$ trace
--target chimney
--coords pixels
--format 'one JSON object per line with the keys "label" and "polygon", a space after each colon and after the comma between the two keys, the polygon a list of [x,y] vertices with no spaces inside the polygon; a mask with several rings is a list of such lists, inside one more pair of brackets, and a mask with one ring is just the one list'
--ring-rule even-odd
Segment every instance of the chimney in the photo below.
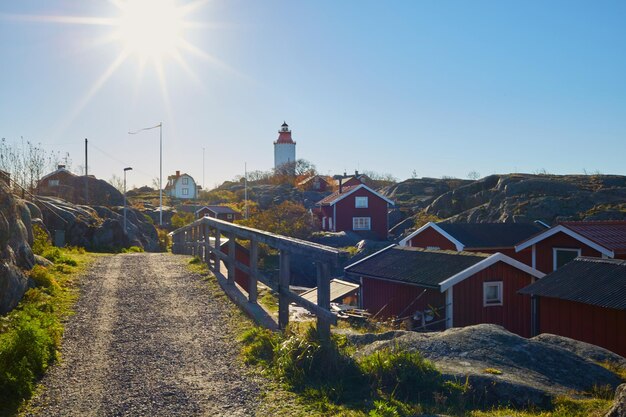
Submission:
{"label": "chimney", "polygon": [[58,165],[58,169],[65,169],[66,167],[66,165],[60,164]]}
{"label": "chimney", "polygon": [[180,172],[178,169],[176,172],[176,176],[177,178],[180,177]]}
{"label": "chimney", "polygon": [[355,170],[355,177],[358,178],[359,174],[358,170]]}
{"label": "chimney", "polygon": [[339,194],[343,193],[342,192],[342,184],[343,178],[339,178]]}

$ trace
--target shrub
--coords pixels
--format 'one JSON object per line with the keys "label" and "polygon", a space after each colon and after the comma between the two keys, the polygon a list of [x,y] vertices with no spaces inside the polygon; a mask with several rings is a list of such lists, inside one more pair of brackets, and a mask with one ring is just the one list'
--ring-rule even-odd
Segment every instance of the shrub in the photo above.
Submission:
{"label": "shrub", "polygon": [[196,264],[200,264],[202,261],[199,256],[194,256],[189,260],[189,264],[193,264],[192,265]]}
{"label": "shrub", "polygon": [[274,359],[274,352],[280,341],[280,336],[277,334],[267,329],[260,327],[254,327],[244,332],[240,339],[243,343],[242,355],[245,363],[254,365],[257,364],[262,364],[266,366],[270,366]]}
{"label": "shrub", "polygon": [[64,264],[72,266],[77,266],[77,262],[73,259],[62,252],[59,248],[55,247],[49,247],[43,252],[42,256],[52,262],[56,264]]}
{"label": "shrub", "polygon": [[143,253],[144,251],[145,250],[141,247],[137,246],[131,246],[128,248],[123,248],[121,249],[121,253]]}
{"label": "shrub", "polygon": [[167,252],[171,248],[171,244],[169,235],[167,230],[163,229],[157,228],[158,238],[159,251],[163,252]]}
{"label": "shrub", "polygon": [[50,274],[48,270],[44,267],[39,265],[35,265],[28,275],[31,277],[38,287],[42,287],[53,290],[56,290],[59,286],[54,276]]}
{"label": "shrub", "polygon": [[432,397],[432,393],[441,388],[443,381],[440,373],[431,362],[425,359],[417,352],[400,351],[399,349],[383,349],[365,357],[360,362],[361,371],[369,376],[372,387],[402,400],[418,400]]}
{"label": "shrub", "polygon": [[171,221],[171,225],[176,229],[180,228],[187,225],[191,223],[195,220],[195,217],[193,213],[177,213],[172,216]]}
{"label": "shrub", "polygon": [[38,255],[42,255],[45,250],[51,247],[51,242],[49,237],[46,231],[42,227],[37,224],[32,225],[33,237],[33,242],[32,249],[33,253]]}
{"label": "shrub", "polygon": [[378,400],[374,402],[374,407],[369,413],[369,417],[400,417],[400,414],[398,410],[397,406],[390,404],[387,402]]}

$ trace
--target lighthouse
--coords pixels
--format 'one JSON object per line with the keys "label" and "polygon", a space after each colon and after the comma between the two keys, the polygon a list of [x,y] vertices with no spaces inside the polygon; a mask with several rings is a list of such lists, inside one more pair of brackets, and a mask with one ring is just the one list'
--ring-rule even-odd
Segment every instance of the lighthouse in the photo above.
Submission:
{"label": "lighthouse", "polygon": [[278,138],[274,143],[274,156],[275,170],[278,170],[282,166],[286,164],[293,165],[293,168],[290,167],[290,171],[295,171],[296,153],[296,143],[292,139],[292,134],[287,123],[285,121],[278,132],[279,134]]}

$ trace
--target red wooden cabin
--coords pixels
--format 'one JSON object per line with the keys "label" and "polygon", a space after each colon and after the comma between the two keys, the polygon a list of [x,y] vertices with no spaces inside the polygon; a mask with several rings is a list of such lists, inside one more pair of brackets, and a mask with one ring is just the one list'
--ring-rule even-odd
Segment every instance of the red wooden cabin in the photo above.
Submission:
{"label": "red wooden cabin", "polygon": [[521,294],[530,295],[534,298],[533,319],[535,326],[535,333],[549,333],[563,336],[600,346],[626,357],[626,260],[579,257],[568,263],[539,281],[520,291]]}
{"label": "red wooden cabin", "polygon": [[580,222],[563,222],[532,237],[516,245],[515,249],[519,252],[531,250],[531,266],[543,272],[548,273],[554,271],[579,256],[626,259],[626,221],[582,221]]}
{"label": "red wooden cabin", "polygon": [[416,230],[400,241],[400,245],[435,250],[439,249],[489,253],[502,253],[527,265],[531,265],[531,250],[516,252],[514,245],[544,230],[545,226],[535,223],[437,223],[430,222]]}
{"label": "red wooden cabin", "polygon": [[393,202],[365,185],[361,184],[346,187],[341,186],[339,190],[323,199],[316,204],[321,207],[319,214],[321,218],[322,230],[335,232],[340,231],[351,231],[362,235],[367,238],[386,240],[388,235],[388,208]]}
{"label": "red wooden cabin", "polygon": [[194,212],[197,219],[201,218],[205,216],[216,218],[222,220],[232,222],[241,219],[241,214],[235,210],[227,206],[213,205],[208,206],[204,206]]}
{"label": "red wooden cabin", "polygon": [[544,275],[524,264],[500,253],[493,254],[430,250],[393,245],[345,268],[346,277],[361,284],[361,307],[380,317],[409,317],[424,316],[435,310],[435,316],[427,329],[459,327],[483,323],[489,323],[501,325],[511,331],[526,337],[531,334],[530,296],[518,295],[518,291]]}

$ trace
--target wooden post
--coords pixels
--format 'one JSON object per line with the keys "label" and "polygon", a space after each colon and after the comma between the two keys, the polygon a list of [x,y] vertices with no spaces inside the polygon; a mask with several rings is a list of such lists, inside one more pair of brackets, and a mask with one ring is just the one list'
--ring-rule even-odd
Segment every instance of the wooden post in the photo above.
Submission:
{"label": "wooden post", "polygon": [[204,256],[203,260],[208,266],[210,262],[210,250],[209,252],[210,244],[210,239],[209,228],[208,224],[204,224],[203,226],[203,230],[204,252]]}
{"label": "wooden post", "polygon": [[[327,263],[316,262],[317,270],[317,294],[318,306],[330,311],[330,283],[329,268]],[[327,340],[330,338],[330,323],[319,316],[317,319],[317,328],[320,338]]]}
{"label": "wooden post", "polygon": [[258,242],[253,239],[250,242],[250,260],[249,283],[249,290],[248,301],[251,303],[257,303],[257,276],[258,270],[257,266],[258,260]]}
{"label": "wooden post", "polygon": [[221,263],[220,259],[217,255],[217,253],[219,253],[221,249],[221,231],[217,226],[215,229],[215,237],[214,258],[216,272],[220,270],[220,263]]}
{"label": "wooden post", "polygon": [[229,285],[235,285],[235,279],[236,267],[235,263],[236,247],[235,233],[230,233],[228,237],[229,238],[228,245],[228,272],[227,281]]}
{"label": "wooden post", "polygon": [[289,291],[290,277],[290,254],[284,250],[280,250],[280,257],[279,282],[278,288],[279,290],[279,307],[278,324],[280,329],[285,329],[289,321],[289,300],[285,294],[285,293]]}

